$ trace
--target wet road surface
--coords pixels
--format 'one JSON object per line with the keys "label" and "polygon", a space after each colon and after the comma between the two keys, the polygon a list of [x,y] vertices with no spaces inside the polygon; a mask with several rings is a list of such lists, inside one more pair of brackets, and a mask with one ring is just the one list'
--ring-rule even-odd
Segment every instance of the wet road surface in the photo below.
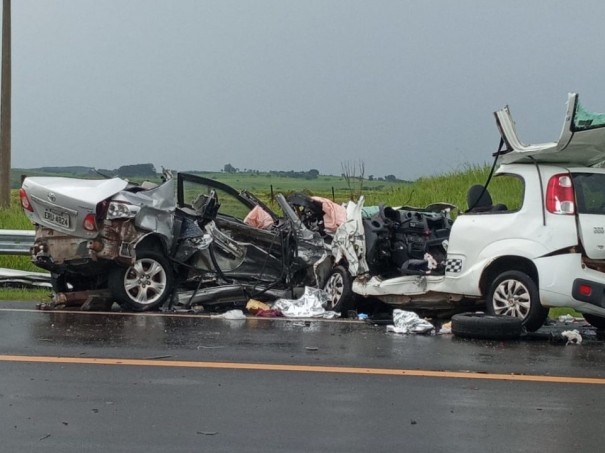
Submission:
{"label": "wet road surface", "polygon": [[605,394],[605,343],[589,335],[581,346],[570,346],[547,340],[548,334],[532,340],[504,342],[462,340],[452,336],[404,336],[385,333],[385,326],[347,321],[265,319],[225,320],[206,316],[76,313],[27,310],[31,304],[0,302],[1,436],[4,451],[206,451],[213,452],[254,451],[349,451],[503,451],[601,451],[605,435],[600,428]]}

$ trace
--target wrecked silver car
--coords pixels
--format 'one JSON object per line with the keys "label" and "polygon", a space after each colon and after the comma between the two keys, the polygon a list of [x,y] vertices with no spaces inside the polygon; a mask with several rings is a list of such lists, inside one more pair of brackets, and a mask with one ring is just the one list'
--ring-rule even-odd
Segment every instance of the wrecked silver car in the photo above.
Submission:
{"label": "wrecked silver car", "polygon": [[[281,195],[276,197],[285,214],[282,218],[248,192],[239,192],[225,184],[189,173],[178,173],[176,179],[167,173],[162,184],[132,184],[123,179],[90,180],[55,177],[28,177],[23,182],[20,194],[23,210],[36,227],[35,241],[32,250],[32,261],[38,266],[51,272],[53,288],[61,301],[84,300],[95,294],[111,303],[115,300],[125,309],[137,311],[222,303],[245,303],[251,297],[268,300],[280,297],[292,297],[307,286],[316,284],[316,272],[323,261],[329,266],[323,240],[303,226]],[[258,213],[263,213],[260,225]]]}

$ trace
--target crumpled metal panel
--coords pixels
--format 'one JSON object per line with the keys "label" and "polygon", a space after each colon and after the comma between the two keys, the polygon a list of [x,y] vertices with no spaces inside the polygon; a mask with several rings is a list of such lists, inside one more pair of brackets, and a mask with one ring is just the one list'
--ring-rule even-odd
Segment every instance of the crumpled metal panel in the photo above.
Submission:
{"label": "crumpled metal panel", "polygon": [[174,212],[163,211],[149,206],[143,206],[135,218],[135,225],[139,228],[150,232],[154,232],[164,237],[168,248],[170,248],[174,239],[173,227],[174,217]]}
{"label": "crumpled metal panel", "polygon": [[499,154],[499,162],[504,164],[519,163],[528,163],[532,164],[536,162],[559,164],[573,166],[592,166],[600,164],[605,161],[605,124],[599,114],[591,114],[580,107],[578,93],[568,93],[567,109],[561,133],[557,142],[549,142],[537,144],[526,144],[522,142],[518,135],[515,122],[512,117],[510,110],[507,106],[494,113],[502,138],[506,144],[507,152]]}
{"label": "crumpled metal panel", "polygon": [[[131,262],[134,258],[133,244],[142,238],[146,233],[137,230],[132,219],[118,219],[120,220],[104,221],[100,236],[97,241],[91,241],[90,247],[92,252],[96,252],[96,257],[112,260],[115,259],[125,258],[127,263]],[[93,247],[98,245],[98,248]]]}
{"label": "crumpled metal panel", "polygon": [[130,263],[134,258],[134,253],[131,246],[147,234],[136,229],[132,219],[119,219],[121,220],[106,221],[102,224],[100,233],[96,238],[89,240],[68,235],[43,227],[38,227],[36,231],[36,239],[32,248],[32,257],[34,261],[45,258],[51,258],[54,263],[58,264],[79,259],[96,259],[120,260],[126,264]]}
{"label": "crumpled metal panel", "polygon": [[346,257],[348,265],[348,269],[352,276],[362,275],[370,270],[365,258],[365,242],[364,229],[361,214],[365,197],[361,196],[357,203],[350,201],[347,206],[347,221],[338,227],[332,242],[332,249],[336,264]]}
{"label": "crumpled metal panel", "polygon": [[167,211],[174,211],[177,205],[176,198],[176,179],[169,179],[169,180],[154,188],[136,192],[126,191],[122,191],[115,195],[111,200],[118,201],[125,201],[138,206],[146,206],[160,210]]}
{"label": "crumpled metal panel", "polygon": [[88,240],[81,238],[68,235],[43,227],[38,227],[36,231],[36,238],[33,246],[31,250],[32,254],[32,259],[34,262],[40,259],[51,258],[54,263],[61,264],[69,260],[82,259],[89,258]]}

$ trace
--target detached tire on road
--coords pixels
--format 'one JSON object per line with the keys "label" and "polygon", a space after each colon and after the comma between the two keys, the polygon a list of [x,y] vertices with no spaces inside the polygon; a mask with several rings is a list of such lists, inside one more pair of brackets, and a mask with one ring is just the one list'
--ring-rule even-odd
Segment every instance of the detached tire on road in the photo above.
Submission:
{"label": "detached tire on road", "polygon": [[168,259],[156,250],[141,250],[137,252],[135,263],[129,267],[116,267],[109,272],[109,289],[119,305],[126,309],[139,312],[153,310],[160,307],[170,297],[174,283],[174,276]]}
{"label": "detached tire on road", "polygon": [[452,333],[457,336],[462,338],[496,340],[507,340],[518,339],[523,331],[522,320],[519,318],[507,316],[488,315],[481,313],[461,313],[453,316],[451,322]]}

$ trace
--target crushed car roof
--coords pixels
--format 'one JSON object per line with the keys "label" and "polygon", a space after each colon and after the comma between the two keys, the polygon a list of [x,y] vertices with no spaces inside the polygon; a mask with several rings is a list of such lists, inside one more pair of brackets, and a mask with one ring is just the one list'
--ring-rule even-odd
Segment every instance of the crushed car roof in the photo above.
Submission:
{"label": "crushed car roof", "polygon": [[563,164],[578,166],[593,166],[605,162],[605,114],[588,112],[580,105],[578,93],[569,93],[565,118],[560,138],[557,142],[525,145],[518,136],[515,124],[508,106],[495,112],[497,124],[506,147],[505,151],[499,152],[499,162],[504,164],[515,163],[529,163],[533,162]]}

